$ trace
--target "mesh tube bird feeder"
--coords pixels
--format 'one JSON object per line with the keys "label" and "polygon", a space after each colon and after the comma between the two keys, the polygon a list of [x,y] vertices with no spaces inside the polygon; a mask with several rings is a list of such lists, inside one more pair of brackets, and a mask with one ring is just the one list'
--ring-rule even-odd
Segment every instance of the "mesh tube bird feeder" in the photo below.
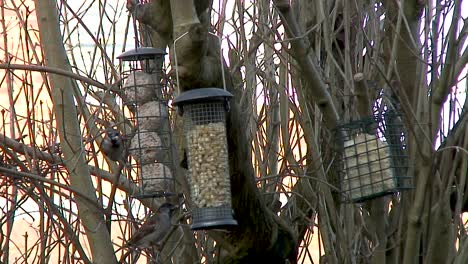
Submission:
{"label": "mesh tube bird feeder", "polygon": [[189,181],[191,196],[194,207],[192,211],[192,229],[202,229],[221,228],[238,224],[232,215],[231,194],[226,133],[225,114],[229,109],[228,99],[233,95],[223,89],[213,88],[202,88],[188,91],[181,94],[174,100],[173,104],[179,107],[179,113],[183,116]]}
{"label": "mesh tube bird feeder", "polygon": [[148,47],[139,47],[132,50],[127,51],[118,56],[121,61],[126,63],[122,72],[122,97],[123,103],[129,113],[129,119],[132,124],[133,132],[126,136],[129,141],[128,148],[129,155],[136,161],[136,165],[131,165],[137,173],[137,182],[143,192],[135,196],[139,198],[160,197],[166,197],[174,194],[173,162],[171,148],[171,138],[169,116],[168,99],[162,70],[164,59],[165,51],[160,49]]}
{"label": "mesh tube bird feeder", "polygon": [[393,111],[389,111],[382,115],[363,119],[355,121],[342,125],[337,128],[336,138],[340,145],[339,158],[337,162],[341,183],[341,189],[345,201],[360,202],[393,193],[413,187],[412,178],[408,174],[408,160],[406,140],[406,135],[400,116]]}

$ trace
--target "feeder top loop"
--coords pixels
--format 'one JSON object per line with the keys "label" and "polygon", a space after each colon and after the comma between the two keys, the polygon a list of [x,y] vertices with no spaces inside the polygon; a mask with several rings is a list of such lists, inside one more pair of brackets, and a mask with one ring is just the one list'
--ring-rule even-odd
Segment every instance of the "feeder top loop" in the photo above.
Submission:
{"label": "feeder top loop", "polygon": [[123,61],[138,61],[143,60],[154,59],[163,57],[166,53],[165,50],[157,48],[149,47],[138,47],[138,48],[130,50],[127,51],[119,55],[117,58]]}
{"label": "feeder top loop", "polygon": [[215,101],[226,100],[234,96],[231,93],[223,89],[217,88],[198,88],[200,89],[195,89],[187,91],[182,93],[174,99],[173,104],[175,106],[188,104],[193,103],[206,102]]}

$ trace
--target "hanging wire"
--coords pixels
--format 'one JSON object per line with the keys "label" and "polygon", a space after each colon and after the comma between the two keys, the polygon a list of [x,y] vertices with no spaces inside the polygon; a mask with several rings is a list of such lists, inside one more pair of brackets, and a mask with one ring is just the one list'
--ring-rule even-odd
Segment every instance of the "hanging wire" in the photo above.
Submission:
{"label": "hanging wire", "polygon": [[[175,64],[176,79],[177,85],[177,94],[180,94],[180,86],[178,70],[178,61],[177,56],[176,45],[177,41],[178,41],[189,33],[188,31],[178,37],[174,40],[173,45]],[[220,62],[221,70],[223,85],[223,89],[226,90],[226,82],[224,68],[222,48],[222,38],[219,36],[211,32],[207,32],[210,34],[214,36],[218,39],[219,43],[220,51],[219,49],[220,55]]]}
{"label": "hanging wire", "polygon": [[214,36],[218,39],[220,48],[220,62],[222,77],[223,85],[223,89],[226,90],[226,84],[224,68],[222,49],[222,38],[219,36],[211,32],[207,32],[210,34]]}
{"label": "hanging wire", "polygon": [[174,54],[175,64],[176,77],[177,87],[177,94],[180,94],[180,85],[179,81],[178,66],[178,62],[176,48],[176,42],[189,33],[187,31],[180,36],[174,40],[173,45]]}

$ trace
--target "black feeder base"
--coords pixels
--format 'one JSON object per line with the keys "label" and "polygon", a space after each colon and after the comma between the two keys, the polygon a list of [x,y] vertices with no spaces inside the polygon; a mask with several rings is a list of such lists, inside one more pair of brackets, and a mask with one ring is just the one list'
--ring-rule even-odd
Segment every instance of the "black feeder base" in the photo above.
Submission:
{"label": "black feeder base", "polygon": [[222,206],[218,207],[211,207],[197,208],[193,208],[192,213],[192,221],[191,229],[194,230],[220,229],[226,228],[230,226],[236,226],[238,225],[237,221],[233,218],[232,214],[232,210],[230,206]]}

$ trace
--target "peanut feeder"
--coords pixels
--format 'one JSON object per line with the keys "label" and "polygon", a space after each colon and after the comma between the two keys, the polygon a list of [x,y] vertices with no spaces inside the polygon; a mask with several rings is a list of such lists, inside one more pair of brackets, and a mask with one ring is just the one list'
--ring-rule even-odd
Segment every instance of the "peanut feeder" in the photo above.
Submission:
{"label": "peanut feeder", "polygon": [[192,229],[202,229],[221,228],[238,224],[232,215],[230,179],[228,161],[228,153],[226,135],[225,114],[229,109],[228,99],[233,95],[223,89],[213,88],[202,88],[188,91],[181,94],[174,100],[173,104],[179,107],[179,112],[183,116],[189,181],[192,201],[194,206],[192,213]]}

